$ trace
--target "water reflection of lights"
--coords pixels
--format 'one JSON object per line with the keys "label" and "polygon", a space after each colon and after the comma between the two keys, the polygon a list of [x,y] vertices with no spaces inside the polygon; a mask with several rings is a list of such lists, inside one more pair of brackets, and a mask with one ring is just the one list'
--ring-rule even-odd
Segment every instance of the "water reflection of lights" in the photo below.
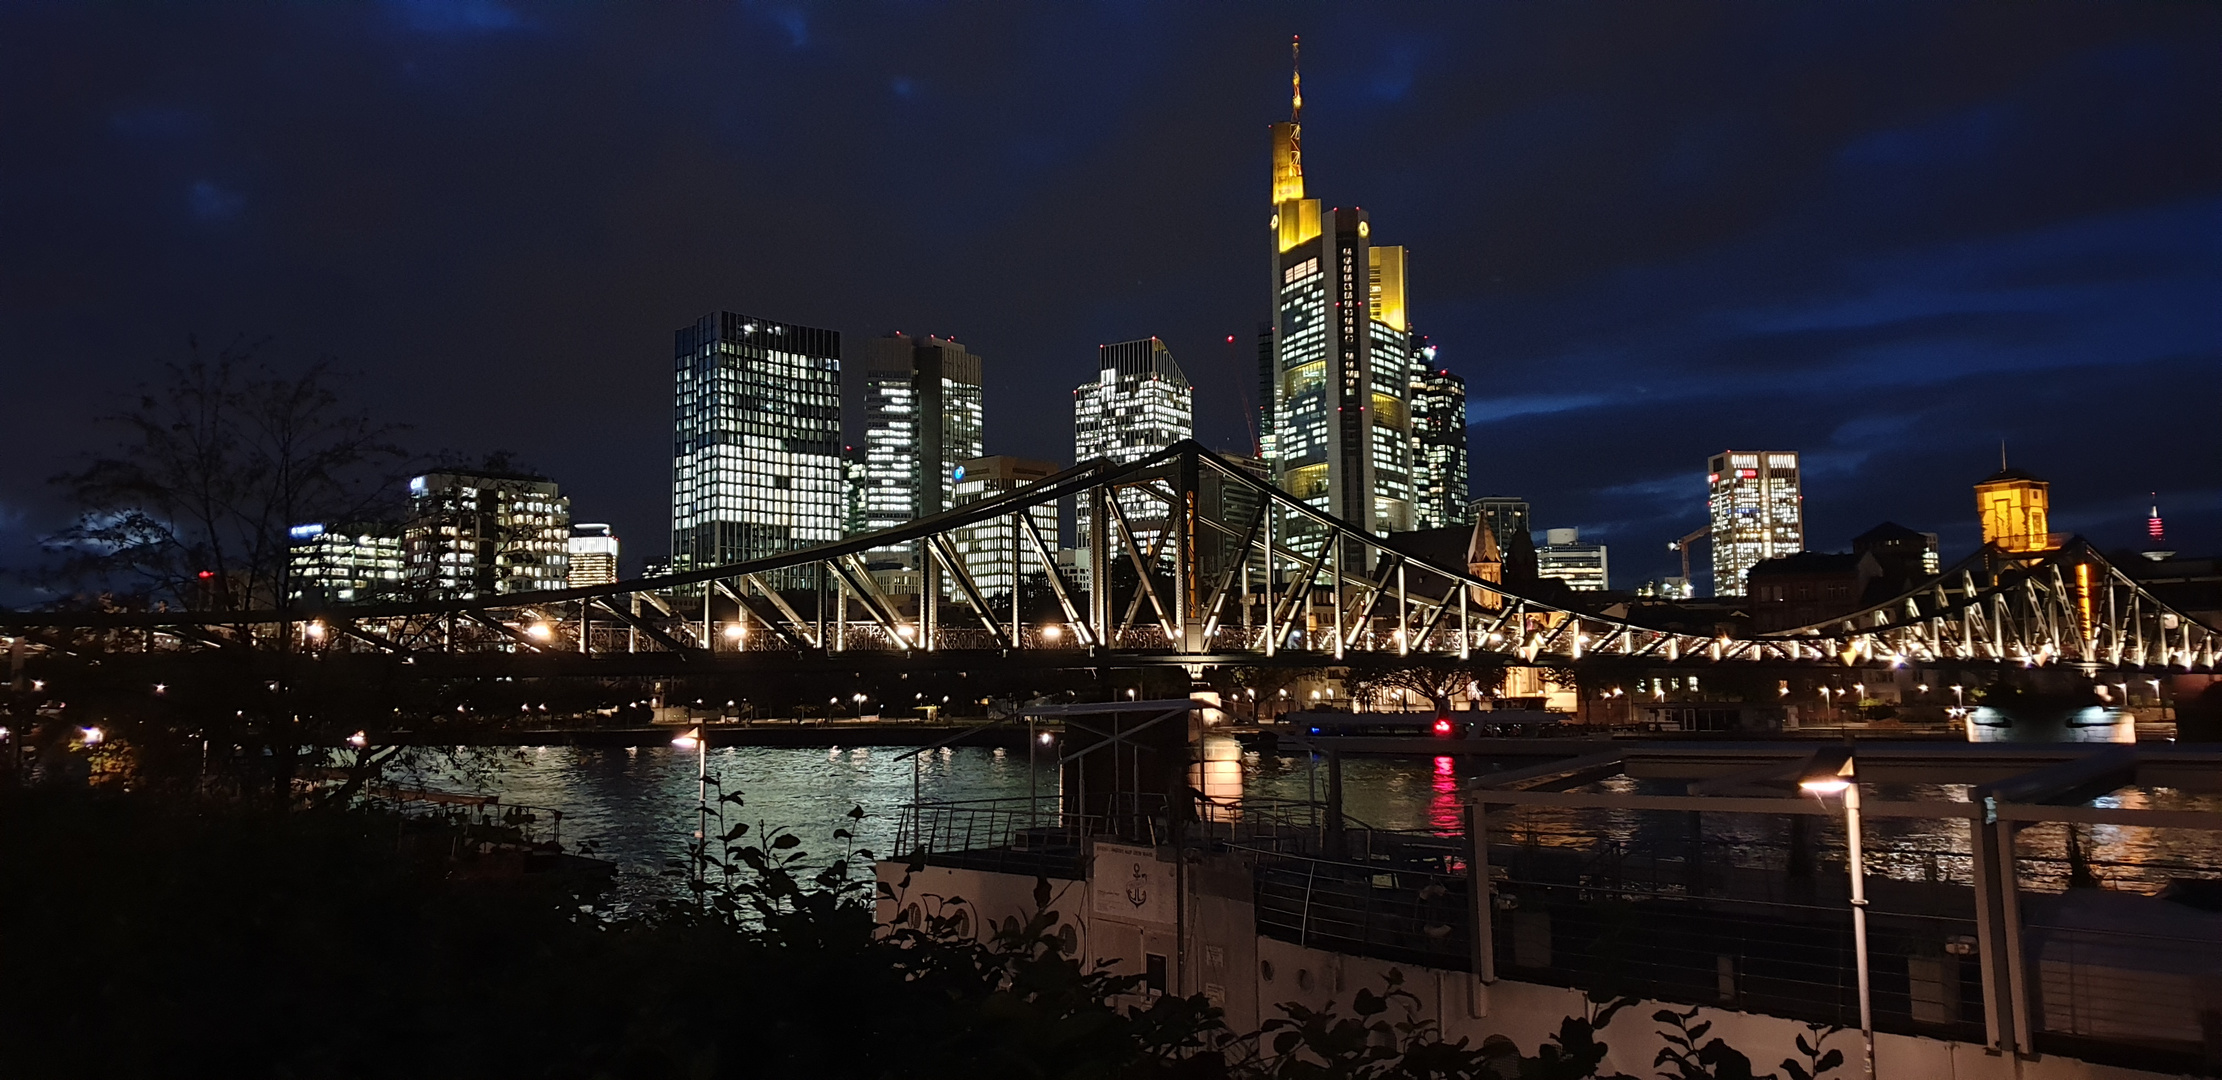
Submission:
{"label": "water reflection of lights", "polygon": [[1222,804],[1238,803],[1244,792],[1243,752],[1238,741],[1230,737],[1209,735],[1202,740],[1202,759],[1198,766],[1200,773],[1198,787],[1207,798]]}
{"label": "water reflection of lights", "polygon": [[1458,833],[1464,829],[1464,813],[1459,791],[1455,759],[1449,755],[1439,755],[1433,759],[1432,794],[1428,809],[1428,827],[1439,834]]}

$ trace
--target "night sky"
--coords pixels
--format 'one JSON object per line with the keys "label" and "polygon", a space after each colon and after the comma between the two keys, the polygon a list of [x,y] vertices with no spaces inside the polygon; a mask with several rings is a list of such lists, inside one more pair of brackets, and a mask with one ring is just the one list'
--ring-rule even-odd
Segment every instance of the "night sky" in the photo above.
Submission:
{"label": "night sky", "polygon": [[92,420],[198,338],[269,337],[281,363],[328,357],[361,374],[352,393],[425,450],[510,448],[563,484],[578,520],[615,522],[632,568],[667,545],[672,330],[718,308],[843,330],[853,363],[862,337],[897,329],[954,336],[986,359],[989,450],[1069,461],[1071,388],[1092,373],[1097,343],[1160,335],[1195,380],[1202,438],[1247,450],[1254,330],[1267,302],[1267,124],[1287,116],[1287,37],[1304,36],[1305,157],[1311,195],[1372,212],[1376,241],[1410,248],[1414,319],[1469,384],[1474,492],[1528,497],[1538,527],[1573,525],[1610,545],[1616,586],[1674,571],[1667,542],[1704,522],[1704,456],[1727,447],[1805,452],[1809,548],[1832,550],[1883,519],[1943,534],[1948,561],[1977,541],[1970,484],[1996,469],[2002,438],[2015,464],[2053,480],[2054,528],[2134,545],[2155,488],[2178,549],[2222,554],[2222,6],[2209,3],[2003,4],[946,5],[485,3],[5,5],[0,24],[0,563],[23,569],[66,513],[45,480],[101,444]]}

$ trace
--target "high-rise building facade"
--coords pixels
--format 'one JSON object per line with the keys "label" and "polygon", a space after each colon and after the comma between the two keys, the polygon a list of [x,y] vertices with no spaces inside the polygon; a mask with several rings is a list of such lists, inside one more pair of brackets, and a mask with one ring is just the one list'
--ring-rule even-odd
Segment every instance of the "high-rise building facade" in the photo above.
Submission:
{"label": "high-rise building facade", "polygon": [[[1017,532],[1009,516],[956,530],[952,540],[967,571],[984,596],[1007,596],[1028,577],[1045,571],[1033,538]],[[959,506],[1004,495],[1041,481],[1061,470],[1056,464],[1002,455],[963,460],[953,468],[955,504]],[[1058,506],[1052,503],[1029,508],[1026,518],[1042,547],[1053,560],[1059,548]],[[952,582],[948,588],[953,597],[956,588]]]}
{"label": "high-rise building facade", "polygon": [[1411,406],[1414,476],[1414,515],[1417,528],[1441,528],[1468,522],[1468,460],[1465,412],[1465,385],[1463,379],[1447,370],[1432,367],[1435,349],[1424,345],[1420,356],[1431,364],[1420,368],[1411,383]]}
{"label": "high-rise building facade", "polygon": [[289,529],[287,600],[317,603],[360,603],[400,599],[406,595],[402,527],[386,523],[311,523]]}
{"label": "high-rise building facade", "polygon": [[1547,529],[1545,545],[1537,549],[1538,575],[1543,578],[1558,578],[1570,588],[1579,591],[1600,591],[1609,589],[1608,551],[1605,545],[1581,542],[1578,528]]}
{"label": "high-rise building facade", "polygon": [[403,528],[405,579],[410,593],[420,597],[465,599],[567,587],[571,528],[569,502],[553,481],[538,476],[481,470],[432,472],[409,480],[410,514]]}
{"label": "high-rise building facade", "polygon": [[1319,200],[1306,197],[1301,158],[1301,95],[1299,82],[1293,84],[1292,120],[1273,125],[1270,236],[1272,344],[1260,382],[1269,387],[1272,410],[1263,443],[1281,489],[1329,513],[1376,533],[1414,528],[1413,437],[1410,391],[1420,363],[1407,315],[1405,250],[1373,244],[1369,216],[1358,207],[1323,209]]}
{"label": "high-rise building facade", "polygon": [[[1136,460],[1194,436],[1193,388],[1164,342],[1153,337],[1100,347],[1097,377],[1074,390],[1075,452],[1079,463],[1101,458],[1123,463]],[[1162,508],[1151,509],[1138,491],[1120,503],[1131,519],[1137,513],[1162,518]],[[1084,499],[1079,509],[1079,547],[1088,548],[1091,525]]]}
{"label": "high-rise building facade", "polygon": [[1508,551],[1513,544],[1515,536],[1525,539],[1533,538],[1529,503],[1524,499],[1506,496],[1489,496],[1473,500],[1467,504],[1466,511],[1470,519],[1487,524],[1500,549]]}
{"label": "high-rise building facade", "polygon": [[931,336],[916,339],[898,332],[866,342],[865,398],[866,529],[891,528],[919,517],[930,516],[954,505],[954,465],[984,455],[982,360],[953,340]]}
{"label": "high-rise building facade", "polygon": [[1802,494],[1798,453],[1793,451],[1725,451],[1708,459],[1708,474],[1714,594],[1720,597],[1745,595],[1745,578],[1751,567],[1761,561],[1803,551]]}
{"label": "high-rise building facade", "polygon": [[866,504],[870,486],[869,471],[863,448],[846,444],[842,451],[842,464],[844,480],[843,495],[843,536],[854,536],[869,531]]}
{"label": "high-rise building facade", "polygon": [[567,585],[573,588],[614,583],[619,577],[620,543],[609,524],[574,524],[568,544],[569,567],[567,577]]}
{"label": "high-rise building facade", "polygon": [[671,549],[674,572],[761,558],[840,539],[843,525],[843,476],[840,436],[840,337],[836,331],[791,325],[730,312],[717,312],[676,331],[672,536]]}

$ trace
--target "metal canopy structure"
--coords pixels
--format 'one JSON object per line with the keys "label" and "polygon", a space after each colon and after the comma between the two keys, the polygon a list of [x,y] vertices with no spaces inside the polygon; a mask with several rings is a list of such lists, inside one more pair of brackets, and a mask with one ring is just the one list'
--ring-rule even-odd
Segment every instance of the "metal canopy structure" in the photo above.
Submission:
{"label": "metal canopy structure", "polygon": [[[2092,992],[2086,983],[2065,981],[2068,965],[2086,963],[2090,953],[2151,953],[2138,959],[2147,965],[2181,943],[2138,939],[2134,928],[2049,927],[2032,920],[2024,854],[2017,854],[2017,835],[2039,826],[2098,827],[2114,831],[2173,830],[2222,834],[2222,811],[2127,805],[2110,794],[2141,784],[2164,787],[2190,781],[2196,790],[2211,790],[2218,754],[2202,749],[2055,746],[1993,747],[1875,743],[1857,746],[1862,784],[1896,786],[1970,781],[1964,798],[1863,799],[1861,814],[1881,822],[1965,830],[1967,910],[1959,945],[1979,969],[1980,1024],[1988,1047],[1994,1051],[2033,1055],[2048,1024],[2057,1025],[2069,999]],[[1463,838],[1477,1010],[1500,975],[1502,933],[1494,928],[1517,903],[1502,899],[1522,886],[1491,865],[1490,828],[1525,812],[1611,811],[1624,816],[1648,812],[1694,822],[1703,814],[1741,815],[1744,820],[1839,818],[1841,809],[1800,792],[1794,780],[1815,753],[1812,745],[1752,743],[1697,748],[1635,744],[1583,757],[1491,774],[1462,793],[1467,812]],[[1663,780],[1678,781],[1687,793],[1656,791]],[[1651,792],[1626,789],[1629,781],[1653,780]],[[1713,893],[1693,887],[1683,899],[1695,902]],[[2040,955],[2049,969],[2041,980],[2034,969]],[[1612,890],[1590,881],[1599,896]],[[2074,949],[2061,951],[2064,935]]]}
{"label": "metal canopy structure", "polygon": [[[263,611],[0,612],[0,628],[27,636],[34,647],[72,652],[315,648],[395,654],[567,654],[591,659],[659,653],[680,666],[777,661],[778,656],[880,653],[928,660],[1035,654],[1042,662],[1331,663],[1358,653],[1467,659],[1481,654],[1524,665],[1562,665],[1609,657],[1671,668],[1753,661],[1792,666],[1877,668],[1941,662],[2085,670],[2215,670],[2218,633],[2156,599],[2079,537],[2050,552],[2012,556],[1987,548],[1906,594],[1823,624],[1742,637],[1695,634],[1552,604],[1469,572],[1395,550],[1382,537],[1327,513],[1190,440],[1128,465],[1092,460],[1024,488],[879,532],[752,561],[587,587],[461,599]],[[1009,529],[1015,579],[1032,562],[1060,614],[1051,621],[1028,616],[1022,594],[986,596],[956,539],[988,529]],[[1094,523],[1085,555],[1101,589],[1062,568],[1028,511],[1080,500]],[[890,595],[866,561],[868,551],[908,545],[922,552],[918,575],[929,604]]]}

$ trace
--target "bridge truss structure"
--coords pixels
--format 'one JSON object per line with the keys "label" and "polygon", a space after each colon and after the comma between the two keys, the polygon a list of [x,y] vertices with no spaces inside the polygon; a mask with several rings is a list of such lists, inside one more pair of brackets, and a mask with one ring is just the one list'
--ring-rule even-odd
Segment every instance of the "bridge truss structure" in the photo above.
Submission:
{"label": "bridge truss structure", "polygon": [[[874,654],[963,663],[991,655],[1091,667],[1163,663],[1337,665],[1359,654],[1556,666],[1614,659],[1665,668],[1744,662],[1820,667],[1935,665],[2214,672],[2218,633],[2154,597],[2079,537],[2047,552],[2009,554],[1988,547],[1907,593],[1850,614],[1796,629],[1740,636],[1666,628],[1546,601],[1478,575],[1476,568],[1419,557],[1266,482],[1250,468],[1188,441],[1132,463],[1087,462],[1029,486],[879,532],[749,561],[586,587],[469,598],[254,611],[0,612],[0,628],[41,649],[68,653],[173,650],[335,650],[397,654],[556,654],[591,660],[654,655],[678,669],[780,662],[782,657]],[[1082,510],[1084,565],[1062,565],[1035,517],[1070,500]],[[1039,576],[1058,614],[1034,618],[1020,588],[985,594],[979,549],[999,551],[1001,581]],[[920,595],[894,596],[870,560],[891,549],[911,552]]]}

